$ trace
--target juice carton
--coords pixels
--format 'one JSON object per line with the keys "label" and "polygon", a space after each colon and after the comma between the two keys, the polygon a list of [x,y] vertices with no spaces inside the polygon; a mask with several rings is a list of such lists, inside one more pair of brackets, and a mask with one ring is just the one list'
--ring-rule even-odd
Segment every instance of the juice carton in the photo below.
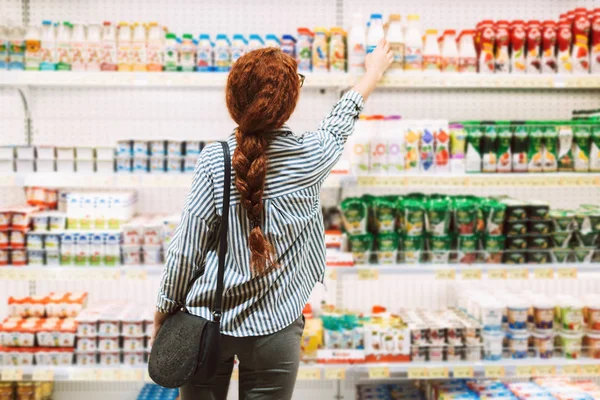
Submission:
{"label": "juice carton", "polygon": [[511,151],[512,139],[513,135],[509,125],[503,125],[498,127],[497,136],[498,138],[497,143],[497,163],[496,168],[497,172],[511,172],[512,168],[512,155]]}
{"label": "juice carton", "polygon": [[581,172],[588,172],[590,168],[590,139],[591,135],[589,126],[585,125],[574,125],[573,144],[573,148],[574,170]]}
{"label": "juice carton", "polygon": [[481,149],[482,139],[483,135],[482,126],[478,125],[470,126],[466,127],[467,137],[467,142],[465,158],[465,168],[466,172],[481,172],[482,166],[482,158]]}
{"label": "juice carton", "polygon": [[573,61],[573,71],[576,73],[589,73],[589,37],[591,25],[584,8],[575,9],[575,13],[572,27],[573,41],[572,53]]}
{"label": "juice carton", "polygon": [[525,49],[526,39],[526,26],[524,21],[520,20],[517,20],[512,22],[511,26],[510,39],[512,51],[511,58],[511,73],[524,73],[526,68],[526,53]]}
{"label": "juice carton", "polygon": [[482,157],[482,172],[496,172],[497,170],[498,137],[496,127],[492,125],[488,125],[485,129],[482,139],[481,147]]}
{"label": "juice carton", "polygon": [[383,122],[384,117],[380,115],[374,115],[367,118],[371,135],[370,149],[371,151],[370,162],[370,166],[369,170],[372,175],[381,175],[386,173],[388,168],[387,158],[388,160],[388,152],[387,141],[385,137]]}
{"label": "juice carton", "polygon": [[558,73],[572,73],[573,69],[573,64],[571,55],[572,33],[570,22],[566,19],[561,19],[558,24],[557,37],[557,51]]}
{"label": "juice carton", "polygon": [[527,25],[527,38],[526,73],[541,73],[541,58],[540,54],[541,50],[542,24],[538,21],[534,20],[535,21],[529,21]]}
{"label": "juice carton", "polygon": [[544,147],[543,156],[543,172],[556,172],[558,169],[558,133],[555,125],[548,125],[543,128]]}
{"label": "juice carton", "polygon": [[559,133],[558,156],[558,171],[573,171],[574,167],[573,152],[572,153],[573,143],[573,130],[571,125],[563,124],[558,127]]}
{"label": "juice carton", "polygon": [[544,21],[542,27],[542,73],[557,73],[557,62],[555,54],[557,38],[557,23],[554,21]]}
{"label": "juice carton", "polygon": [[436,172],[450,172],[450,139],[448,121],[437,121],[435,124],[435,133],[434,137],[435,141],[435,168]]}
{"label": "juice carton", "polygon": [[419,144],[421,137],[421,128],[413,121],[409,121],[405,126],[404,134],[404,138],[406,153],[406,166],[405,170],[408,172],[418,172],[420,164]]}
{"label": "juice carton", "polygon": [[433,173],[435,170],[434,158],[435,158],[434,144],[435,132],[435,126],[427,123],[423,125],[420,143],[420,149],[421,171],[428,173]]}
{"label": "juice carton", "polygon": [[464,172],[464,165],[466,146],[467,134],[465,129],[462,124],[452,124],[449,126],[450,142],[451,157],[450,164],[450,168],[453,173],[459,173]]}
{"label": "juice carton", "polygon": [[592,127],[591,137],[590,158],[590,171],[595,172],[600,172],[600,125],[596,125]]}
{"label": "juice carton", "polygon": [[528,168],[528,172],[543,172],[543,134],[541,125],[534,125],[532,124],[529,128],[529,137],[528,160],[529,161]]}
{"label": "juice carton", "polygon": [[352,151],[350,157],[350,167],[353,174],[357,176],[362,175],[367,175],[369,172],[370,146],[371,140],[370,142],[369,122],[365,116],[360,116],[359,120],[356,122],[354,135],[351,136]]}
{"label": "juice carton", "polygon": [[400,116],[388,116],[383,123],[387,145],[388,157],[387,161],[389,174],[394,175],[402,174],[405,169],[406,155],[404,139],[403,124]]}
{"label": "juice carton", "polygon": [[514,130],[512,145],[512,172],[526,172],[528,165],[528,142],[529,138],[527,128],[523,125],[517,125]]}

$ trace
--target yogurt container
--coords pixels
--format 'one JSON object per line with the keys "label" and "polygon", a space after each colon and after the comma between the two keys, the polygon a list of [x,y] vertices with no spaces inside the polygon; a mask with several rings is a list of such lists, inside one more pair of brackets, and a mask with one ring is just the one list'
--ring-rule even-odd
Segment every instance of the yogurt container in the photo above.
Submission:
{"label": "yogurt container", "polygon": [[143,351],[145,347],[143,342],[145,342],[144,337],[123,337],[123,350],[126,351]]}
{"label": "yogurt container", "polygon": [[21,231],[16,230],[11,232],[10,233],[9,238],[9,242],[10,246],[14,249],[16,248],[20,249],[25,247],[26,241],[26,233]]}
{"label": "yogurt container", "polygon": [[588,353],[588,357],[595,359],[600,359],[600,334],[596,334],[588,332],[585,337],[584,342]]}
{"label": "yogurt container", "polygon": [[136,352],[124,351],[123,354],[123,364],[126,365],[135,366],[144,364],[144,352]]}
{"label": "yogurt container", "polygon": [[495,330],[499,331],[501,329],[502,325],[503,312],[504,308],[500,302],[489,299],[485,299],[480,302],[480,320],[483,326],[484,330],[488,331],[491,330]]}
{"label": "yogurt container", "polygon": [[167,155],[166,146],[166,142],[163,140],[152,140],[154,141],[150,141],[150,155],[153,156],[161,156],[163,157]]}
{"label": "yogurt container", "polygon": [[583,327],[583,304],[578,300],[574,298],[565,298],[560,303],[558,307],[559,311],[559,318],[560,328],[565,331],[581,331]]}
{"label": "yogurt container", "polygon": [[529,305],[522,299],[515,299],[507,305],[508,328],[513,331],[524,330],[527,328],[527,324]]}
{"label": "yogurt container", "polygon": [[600,333],[600,297],[596,296],[587,300],[587,304],[586,311],[586,317],[588,330],[593,333]]}
{"label": "yogurt container", "polygon": [[483,336],[483,346],[484,360],[489,361],[499,361],[502,357],[502,346],[504,338],[504,334],[502,332],[494,331],[485,331],[482,336]]}
{"label": "yogurt container", "polygon": [[544,299],[542,299],[535,302],[533,306],[534,320],[534,329],[538,332],[552,331],[554,326],[554,311],[555,307],[553,303]]}
{"label": "yogurt container", "polygon": [[[39,266],[45,265],[44,264],[44,255],[45,255],[43,250],[28,250],[27,253],[28,261],[28,265]],[[14,250],[13,253],[14,255]],[[13,263],[14,265],[14,260]]]}
{"label": "yogurt container", "polygon": [[510,332],[507,334],[508,342],[508,347],[511,358],[516,359],[522,359],[527,358],[528,347],[529,335],[528,333],[514,332]]}
{"label": "yogurt container", "polygon": [[45,248],[48,249],[58,249],[60,246],[61,236],[57,234],[48,234],[50,235],[45,235],[44,244],[45,242]]}
{"label": "yogurt container", "polygon": [[78,336],[77,339],[77,343],[76,348],[78,352],[94,352],[98,350],[98,344],[97,337],[93,336],[94,337],[84,337]]}
{"label": "yogurt container", "polygon": [[75,352],[75,364],[81,366],[92,365],[96,365],[97,361],[96,352],[84,351],[82,352],[79,351]]}
{"label": "yogurt container", "polygon": [[537,358],[548,359],[553,357],[554,343],[554,336],[550,333],[543,333],[533,332],[532,334],[535,354]]}
{"label": "yogurt container", "polygon": [[99,356],[99,365],[106,366],[120,365],[120,352],[118,351],[100,351]]}
{"label": "yogurt container", "polygon": [[165,157],[163,156],[151,156],[150,159],[150,171],[153,172],[164,172],[165,170]]}
{"label": "yogurt container", "polygon": [[118,351],[120,347],[119,346],[120,337],[118,336],[102,336],[98,338],[98,348],[100,351],[109,352]]}
{"label": "yogurt container", "polygon": [[559,342],[561,346],[563,354],[566,359],[577,359],[581,357],[582,348],[582,344],[583,334],[576,332],[569,332],[561,331],[559,334]]}
{"label": "yogurt container", "polygon": [[98,323],[98,334],[106,336],[118,336],[120,332],[120,321],[113,319],[100,319]]}
{"label": "yogurt container", "polygon": [[49,219],[47,214],[45,213],[37,213],[32,215],[33,225],[33,231],[36,232],[44,232],[48,230],[48,225]]}

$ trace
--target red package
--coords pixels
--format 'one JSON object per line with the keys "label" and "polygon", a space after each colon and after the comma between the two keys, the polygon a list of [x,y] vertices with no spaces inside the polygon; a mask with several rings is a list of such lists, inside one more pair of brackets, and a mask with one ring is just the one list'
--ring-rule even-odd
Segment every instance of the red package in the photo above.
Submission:
{"label": "red package", "polygon": [[600,73],[600,8],[596,8],[594,11],[594,15],[592,20],[591,29],[592,33],[591,36],[591,73]]}
{"label": "red package", "polygon": [[511,25],[511,34],[510,38],[511,42],[511,73],[524,73],[526,69],[526,53],[525,49],[526,39],[526,26],[524,21],[520,20],[514,20]]}
{"label": "red package", "polygon": [[495,37],[495,29],[493,21],[489,20],[481,22],[478,29],[478,33],[480,45],[479,58],[479,73],[494,73],[495,69],[494,49]]}
{"label": "red package", "polygon": [[509,47],[510,41],[509,28],[510,26],[508,21],[502,20],[496,23],[495,28],[495,41],[496,45],[495,60],[495,66],[496,72],[501,73],[508,73],[510,68]]}
{"label": "red package", "polygon": [[541,73],[541,59],[540,55],[541,37],[541,23],[536,20],[532,20],[527,23],[527,67],[526,69],[528,73]]}
{"label": "red package", "polygon": [[573,69],[571,53],[572,35],[571,23],[569,21],[567,16],[563,15],[559,21],[557,31],[557,54],[558,72],[568,74],[572,73]]}
{"label": "red package", "polygon": [[587,10],[584,8],[579,8],[575,10],[572,28],[573,42],[572,56],[573,60],[573,71],[576,73],[585,73],[589,72],[589,60],[590,56],[589,51],[589,37],[591,26],[590,22],[587,17]]}
{"label": "red package", "polygon": [[543,22],[542,27],[542,73],[556,73],[557,71],[556,53],[555,53],[557,37],[557,25],[555,21],[548,20]]}

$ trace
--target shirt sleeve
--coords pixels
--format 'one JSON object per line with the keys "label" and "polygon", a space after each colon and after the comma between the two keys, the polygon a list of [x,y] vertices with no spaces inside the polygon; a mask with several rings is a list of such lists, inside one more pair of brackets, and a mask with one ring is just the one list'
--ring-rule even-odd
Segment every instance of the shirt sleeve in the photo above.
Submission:
{"label": "shirt sleeve", "polygon": [[171,313],[185,305],[186,297],[194,280],[204,273],[204,262],[208,243],[214,238],[217,222],[213,179],[211,173],[205,167],[206,158],[204,152],[197,163],[191,188],[184,207],[180,223],[169,245],[166,256],[166,263],[163,273],[157,303],[157,310],[164,313]]}
{"label": "shirt sleeve", "polygon": [[338,161],[344,150],[344,146],[348,138],[354,131],[355,123],[359,116],[364,106],[364,100],[361,94],[356,91],[351,90],[342,97],[334,107],[330,114],[321,122],[320,126],[316,132],[312,133],[317,139],[321,148],[322,154],[319,167],[319,171],[323,174],[323,178],[325,178]]}

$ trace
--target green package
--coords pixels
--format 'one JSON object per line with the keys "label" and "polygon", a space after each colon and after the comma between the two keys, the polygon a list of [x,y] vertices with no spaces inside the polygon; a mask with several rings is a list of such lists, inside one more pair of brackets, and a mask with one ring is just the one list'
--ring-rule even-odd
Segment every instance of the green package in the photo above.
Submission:
{"label": "green package", "polygon": [[558,209],[553,209],[549,211],[549,216],[553,224],[553,228],[555,232],[567,232],[572,230],[574,226],[575,217],[575,213],[571,211],[564,210]]}
{"label": "green package", "polygon": [[528,167],[528,148],[529,136],[527,128],[523,125],[518,125],[515,129],[513,136],[512,147],[512,170],[515,172],[526,172]]}
{"label": "green package", "polygon": [[471,264],[475,262],[477,258],[478,244],[478,240],[477,235],[458,235],[458,262],[462,264]]}
{"label": "green package", "polygon": [[396,217],[395,202],[392,200],[384,198],[374,198],[372,205],[375,228],[378,233],[389,233],[394,232],[396,224]]}
{"label": "green package", "polygon": [[394,232],[390,233],[385,233],[379,234],[376,238],[376,253],[378,264],[387,264],[385,265],[394,264],[397,262],[397,258],[399,243],[399,235]]}
{"label": "green package", "polygon": [[510,126],[503,125],[498,128],[497,137],[498,137],[497,152],[497,172],[511,172],[512,168],[512,157],[511,152],[513,135],[511,131]]}
{"label": "green package", "polygon": [[449,199],[443,198],[432,198],[427,203],[427,232],[434,236],[443,236],[448,235],[449,231],[451,215]]}
{"label": "green package", "polygon": [[486,126],[481,145],[482,163],[482,172],[496,172],[497,168],[498,137],[496,127],[492,125]]}
{"label": "green package", "polygon": [[424,231],[424,225],[425,211],[423,201],[409,198],[404,200],[402,205],[403,209],[403,219],[405,234],[412,236],[416,236],[423,235]]}
{"label": "green package", "polygon": [[572,234],[573,233],[564,231],[562,232],[554,232],[551,234],[555,248],[568,248],[571,240],[571,236]]}
{"label": "green package", "polygon": [[479,173],[482,169],[482,159],[481,148],[483,133],[482,126],[466,126],[467,137],[467,141],[465,159],[465,171],[469,173]]}
{"label": "green package", "polygon": [[483,211],[483,220],[485,224],[485,230],[488,235],[502,235],[504,230],[504,224],[506,213],[506,205],[495,200],[486,199],[481,203],[481,208]]}
{"label": "green package", "polygon": [[528,167],[528,172],[543,172],[543,133],[541,125],[530,125],[529,128],[529,136],[528,159],[529,162]]}
{"label": "green package", "polygon": [[590,263],[593,257],[593,256],[595,249],[594,247],[579,247],[574,249],[574,253],[576,262],[583,263]]}
{"label": "green package", "polygon": [[347,233],[351,235],[363,234],[367,232],[368,212],[368,208],[367,204],[363,199],[357,198],[347,198],[342,201],[340,206],[344,228]]}
{"label": "green package", "polygon": [[590,168],[590,142],[591,134],[590,127],[586,125],[575,125],[573,136],[573,148],[574,170],[580,172],[588,172]]}
{"label": "green package", "polygon": [[574,167],[574,162],[572,149],[573,143],[573,130],[571,125],[567,123],[561,123],[558,128],[559,130],[558,158],[558,167],[559,171],[573,171]]}
{"label": "green package", "polygon": [[429,244],[431,255],[431,262],[438,264],[446,264],[449,262],[449,258],[451,246],[451,238],[448,234],[444,236],[429,236]]}
{"label": "green package", "polygon": [[591,131],[590,154],[590,172],[600,172],[600,125],[593,125]]}
{"label": "green package", "polygon": [[369,262],[371,252],[373,248],[374,242],[374,236],[370,233],[365,233],[367,234],[350,235],[349,239],[350,251],[352,252],[355,265],[356,264],[368,264]]}
{"label": "green package", "polygon": [[424,236],[417,236],[405,235],[403,240],[404,252],[404,262],[413,264],[421,262],[423,248],[424,246]]}
{"label": "green package", "polygon": [[455,224],[455,232],[462,235],[470,235],[475,233],[478,216],[478,210],[473,201],[466,199],[461,199],[457,198],[454,202]]}
{"label": "green package", "polygon": [[560,263],[567,263],[571,261],[571,257],[570,256],[572,251],[570,249],[566,248],[553,248],[552,252],[555,262]]}
{"label": "green package", "polygon": [[558,169],[558,137],[559,135],[555,126],[553,125],[546,125],[543,129],[544,146],[543,159],[543,172],[556,172]]}
{"label": "green package", "polygon": [[505,248],[505,236],[501,235],[485,235],[484,238],[485,262],[488,263],[500,264],[502,261],[502,255]]}

